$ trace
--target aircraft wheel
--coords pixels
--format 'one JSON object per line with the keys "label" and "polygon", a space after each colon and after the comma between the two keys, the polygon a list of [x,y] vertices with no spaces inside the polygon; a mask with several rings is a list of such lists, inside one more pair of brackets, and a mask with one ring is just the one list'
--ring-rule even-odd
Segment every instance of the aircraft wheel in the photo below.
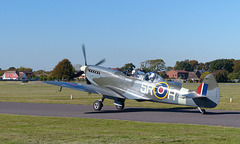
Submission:
{"label": "aircraft wheel", "polygon": [[123,110],[125,106],[124,102],[122,105],[123,106],[116,105],[116,109],[119,110]]}
{"label": "aircraft wheel", "polygon": [[206,112],[206,110],[204,109],[200,109],[202,108],[198,107],[199,111],[203,114],[207,113]]}
{"label": "aircraft wheel", "polygon": [[102,109],[103,105],[102,101],[96,100],[93,104],[93,109],[96,111],[100,111]]}
{"label": "aircraft wheel", "polygon": [[204,114],[206,113],[206,110],[204,109],[203,108],[201,113]]}

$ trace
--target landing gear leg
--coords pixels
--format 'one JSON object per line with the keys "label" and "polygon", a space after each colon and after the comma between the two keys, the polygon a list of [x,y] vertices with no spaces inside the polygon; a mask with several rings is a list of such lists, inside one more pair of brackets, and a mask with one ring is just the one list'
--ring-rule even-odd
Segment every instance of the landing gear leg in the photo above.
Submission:
{"label": "landing gear leg", "polygon": [[105,98],[104,95],[101,100],[103,102]]}
{"label": "landing gear leg", "polygon": [[206,110],[204,109],[200,109],[202,108],[198,107],[199,111],[203,114],[207,113],[206,112]]}

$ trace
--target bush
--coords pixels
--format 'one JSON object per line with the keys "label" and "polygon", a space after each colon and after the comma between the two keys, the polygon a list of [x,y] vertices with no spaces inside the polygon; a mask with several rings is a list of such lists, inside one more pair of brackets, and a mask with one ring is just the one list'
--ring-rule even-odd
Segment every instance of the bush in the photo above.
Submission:
{"label": "bush", "polygon": [[205,72],[201,74],[200,78],[200,82],[202,82],[207,75],[211,73],[208,72]]}
{"label": "bush", "polygon": [[213,73],[217,82],[228,82],[229,78],[228,80],[228,72],[225,70],[218,70]]}

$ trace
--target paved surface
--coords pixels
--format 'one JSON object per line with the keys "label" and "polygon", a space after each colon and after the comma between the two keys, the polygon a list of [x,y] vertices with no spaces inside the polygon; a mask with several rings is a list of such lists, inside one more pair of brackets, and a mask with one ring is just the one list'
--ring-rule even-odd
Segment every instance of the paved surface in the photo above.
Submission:
{"label": "paved surface", "polygon": [[42,116],[70,117],[90,118],[109,119],[128,120],[133,121],[154,122],[175,123],[194,124],[222,126],[233,127],[240,127],[240,111],[213,110],[207,110],[207,114],[203,115],[196,109],[185,108],[179,109],[165,109],[143,108],[127,108],[123,111],[117,111],[114,106],[104,106],[101,112],[95,112],[91,106],[87,105],[80,105],[58,104],[51,104],[29,103],[16,103],[0,102],[0,113],[5,114],[29,115]]}

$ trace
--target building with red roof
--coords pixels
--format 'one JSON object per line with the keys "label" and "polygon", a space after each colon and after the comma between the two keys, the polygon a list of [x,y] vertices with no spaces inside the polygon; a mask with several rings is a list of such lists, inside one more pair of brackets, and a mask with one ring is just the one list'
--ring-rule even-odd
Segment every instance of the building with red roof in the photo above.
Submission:
{"label": "building with red roof", "polygon": [[5,80],[17,80],[26,79],[27,78],[26,73],[22,72],[14,71],[7,71],[3,74],[2,79]]}
{"label": "building with red roof", "polygon": [[167,74],[168,78],[173,79],[187,79],[188,78],[188,74],[189,74],[187,71],[183,70],[171,70],[167,72]]}

